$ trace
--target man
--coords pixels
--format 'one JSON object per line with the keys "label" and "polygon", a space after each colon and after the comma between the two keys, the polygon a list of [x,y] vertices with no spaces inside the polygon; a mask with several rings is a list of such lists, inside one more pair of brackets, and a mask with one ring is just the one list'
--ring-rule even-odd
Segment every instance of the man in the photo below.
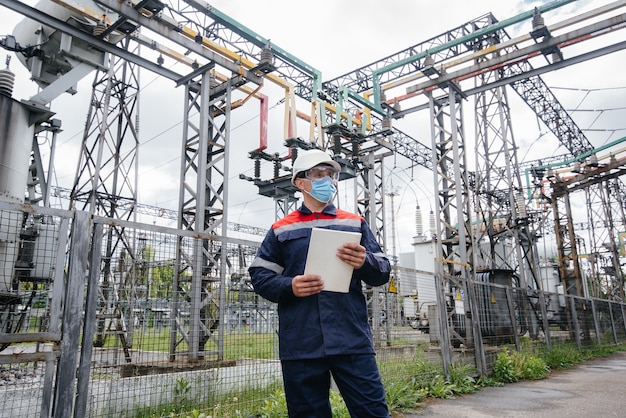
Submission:
{"label": "man", "polygon": [[[279,350],[289,417],[331,418],[329,395],[331,374],[353,418],[389,417],[384,390],[376,362],[365,297],[362,292],[362,282],[372,286],[384,285],[389,279],[390,264],[363,217],[336,208],[331,201],[335,194],[340,166],[323,151],[315,149],[301,152],[293,166],[292,183],[302,192],[304,202],[300,208],[273,224],[249,269],[255,291],[268,300],[278,303],[279,323]],[[336,256],[354,269],[348,293],[325,291],[323,279],[317,274],[304,274],[307,252],[313,227],[356,232],[361,233],[360,244],[346,243],[338,248]]]}

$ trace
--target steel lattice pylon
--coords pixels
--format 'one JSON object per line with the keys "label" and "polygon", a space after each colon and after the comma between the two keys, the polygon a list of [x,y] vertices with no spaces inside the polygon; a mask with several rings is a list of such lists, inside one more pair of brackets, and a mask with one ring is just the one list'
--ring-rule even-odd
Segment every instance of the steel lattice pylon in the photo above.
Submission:
{"label": "steel lattice pylon", "polygon": [[[139,136],[137,123],[139,91],[139,66],[127,60],[111,55],[109,70],[97,72],[94,80],[89,110],[81,147],[79,162],[71,195],[70,208],[84,210],[96,215],[105,216],[113,219],[134,220],[137,200],[137,165]],[[108,334],[117,334],[121,339],[127,360],[130,361],[130,348],[132,344],[132,327],[127,326],[130,316],[129,308],[120,304],[120,292],[134,292],[136,284],[133,265],[135,261],[135,238],[128,235],[123,226],[112,226],[107,231],[105,253],[102,259],[102,285],[99,290],[100,317],[94,345],[103,347]],[[133,47],[126,39],[122,45],[128,50]],[[118,260],[117,266],[112,264],[112,260]]]}
{"label": "steel lattice pylon", "polygon": [[[470,319],[479,317],[472,286],[466,286],[467,282],[473,275],[472,267],[468,262],[472,249],[471,234],[472,224],[470,206],[470,201],[463,121],[463,103],[454,86],[448,86],[448,96],[437,100],[428,94],[431,117],[432,158],[434,166],[435,210],[440,216],[435,220],[436,230],[434,237],[436,241],[435,272],[439,318],[442,340],[440,345],[449,347],[452,342],[447,339],[452,335],[457,342],[468,347],[474,347],[476,353],[482,353],[482,337],[479,323]],[[443,365],[447,374],[451,363],[450,351],[442,350]],[[485,359],[477,358],[477,365],[480,371],[485,368]],[[460,301],[464,301],[463,306],[456,305]]]}
{"label": "steel lattice pylon", "polygon": [[602,183],[594,184],[584,189],[588,223],[592,227],[588,228],[588,240],[580,256],[586,257],[590,264],[589,275],[583,282],[583,291],[585,296],[589,296],[624,301],[624,277],[620,264],[620,257],[623,253],[618,244],[620,240],[619,233],[623,231],[626,221],[624,214],[623,196],[620,192],[624,186],[623,182],[619,179],[608,179]]}
{"label": "steel lattice pylon", "polygon": [[[359,176],[354,178],[354,182],[357,192],[355,196],[357,212],[366,219],[372,231],[380,243],[385,243],[385,215],[383,202],[384,196],[384,157],[377,155],[372,151],[361,155],[362,169]],[[378,346],[382,341],[389,342],[391,338],[392,309],[388,305],[388,299],[381,296],[388,294],[386,287],[376,287],[366,289],[366,295],[371,311],[371,323],[374,341]]]}
{"label": "steel lattice pylon", "polygon": [[[475,82],[479,85],[495,85],[496,87],[480,91],[475,97],[476,123],[476,172],[473,187],[476,217],[476,223],[472,232],[474,253],[472,259],[474,272],[483,271],[506,270],[516,273],[520,281],[519,286],[523,288],[540,288],[534,235],[530,232],[529,219],[526,208],[526,199],[520,173],[517,152],[518,147],[513,133],[509,102],[505,86],[497,86],[501,73],[496,71],[475,77]],[[521,312],[527,313],[520,319],[532,337],[538,335],[536,316],[530,312],[526,298],[522,298]],[[482,42],[489,44],[498,42],[500,37],[489,37]],[[489,57],[478,60],[478,64]]]}
{"label": "steel lattice pylon", "polygon": [[[210,73],[210,68],[206,68],[199,81],[190,80],[185,85],[186,103],[184,113],[183,142],[179,194],[179,229],[200,232],[225,237],[227,232],[226,212],[228,192],[228,174],[231,97],[231,79],[219,85]],[[216,240],[194,239],[188,245],[183,238],[179,238],[171,313],[173,320],[170,342],[170,359],[174,360],[179,353],[177,348],[181,342],[186,341],[188,350],[183,352],[191,363],[197,361],[208,354],[216,354],[220,360],[223,355],[223,338],[225,310],[225,292],[228,256],[225,242]],[[190,322],[186,326],[180,315],[188,309]],[[206,346],[210,342],[214,344],[210,351]]]}

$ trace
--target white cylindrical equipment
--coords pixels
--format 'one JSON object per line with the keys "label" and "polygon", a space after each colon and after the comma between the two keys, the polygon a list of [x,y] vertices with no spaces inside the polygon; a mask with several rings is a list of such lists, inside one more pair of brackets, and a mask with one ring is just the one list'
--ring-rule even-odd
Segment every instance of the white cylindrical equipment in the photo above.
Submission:
{"label": "white cylindrical equipment", "polygon": [[0,141],[0,200],[5,201],[22,203],[24,201],[30,155],[34,133],[33,126],[29,124],[29,109],[11,98],[0,94]]}
{"label": "white cylindrical equipment", "polygon": [[[93,65],[101,67],[104,63],[101,54],[97,53],[92,45],[81,40],[64,38],[58,30],[28,18],[25,18],[14,27],[13,34],[20,47],[35,46],[44,53],[44,57],[27,57],[21,54],[17,54],[17,59],[31,72],[32,80],[44,87],[55,81],[59,76],[68,72],[80,62],[87,62]],[[34,7],[48,15],[92,34],[102,29],[102,22],[96,22],[50,0],[41,0]],[[109,11],[91,0],[82,0],[78,3],[70,0],[66,3],[75,3],[75,10],[83,10],[90,15],[102,16],[102,20],[106,18],[109,22],[117,20],[117,14]],[[120,34],[107,36],[108,41],[114,43],[121,38]]]}
{"label": "white cylindrical equipment", "polygon": [[[4,94],[0,94],[0,201],[20,203],[24,202],[30,155],[34,133],[33,127],[29,121],[30,110],[19,102]],[[0,222],[0,292],[11,292],[11,287],[14,265],[17,258],[19,233],[21,226],[22,213],[2,211]]]}

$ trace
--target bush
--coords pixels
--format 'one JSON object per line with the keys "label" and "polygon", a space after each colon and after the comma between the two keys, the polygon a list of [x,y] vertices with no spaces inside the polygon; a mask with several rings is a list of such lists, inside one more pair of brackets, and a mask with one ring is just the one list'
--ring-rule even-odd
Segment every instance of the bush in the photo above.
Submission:
{"label": "bush", "polygon": [[493,366],[493,377],[496,381],[505,383],[516,382],[519,378],[517,373],[517,369],[513,362],[513,360],[507,350],[499,353],[495,362]]}
{"label": "bush", "polygon": [[541,358],[531,355],[523,356],[522,366],[520,372],[520,379],[525,380],[537,380],[542,379],[546,377],[550,370],[545,361]]}

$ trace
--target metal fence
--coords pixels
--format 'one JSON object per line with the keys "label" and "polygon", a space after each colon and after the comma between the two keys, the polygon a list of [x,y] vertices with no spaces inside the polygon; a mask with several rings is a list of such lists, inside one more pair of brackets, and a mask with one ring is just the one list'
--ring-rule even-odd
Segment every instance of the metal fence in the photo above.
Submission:
{"label": "metal fence", "polygon": [[[0,256],[2,279],[0,294],[0,417],[115,417],[167,416],[182,409],[201,411],[213,417],[254,416],[283,389],[277,353],[277,307],[254,294],[246,269],[255,254],[258,242],[211,236],[152,225],[89,216],[83,213],[0,203]],[[384,380],[407,376],[410,365],[425,358],[435,363],[447,362],[486,363],[501,347],[520,347],[520,340],[527,339],[549,345],[562,340],[579,345],[615,344],[626,339],[623,303],[525,290],[485,280],[471,280],[464,286],[474,286],[475,311],[443,280],[438,286],[445,296],[445,306],[428,303],[428,326],[418,323],[420,308],[410,314],[400,293],[368,293],[369,297],[381,298],[384,312],[373,323],[379,364]],[[399,269],[398,280],[410,281],[410,275],[425,275],[412,269]],[[473,321],[479,321],[480,345],[476,343]],[[442,339],[444,329],[450,334]]]}

